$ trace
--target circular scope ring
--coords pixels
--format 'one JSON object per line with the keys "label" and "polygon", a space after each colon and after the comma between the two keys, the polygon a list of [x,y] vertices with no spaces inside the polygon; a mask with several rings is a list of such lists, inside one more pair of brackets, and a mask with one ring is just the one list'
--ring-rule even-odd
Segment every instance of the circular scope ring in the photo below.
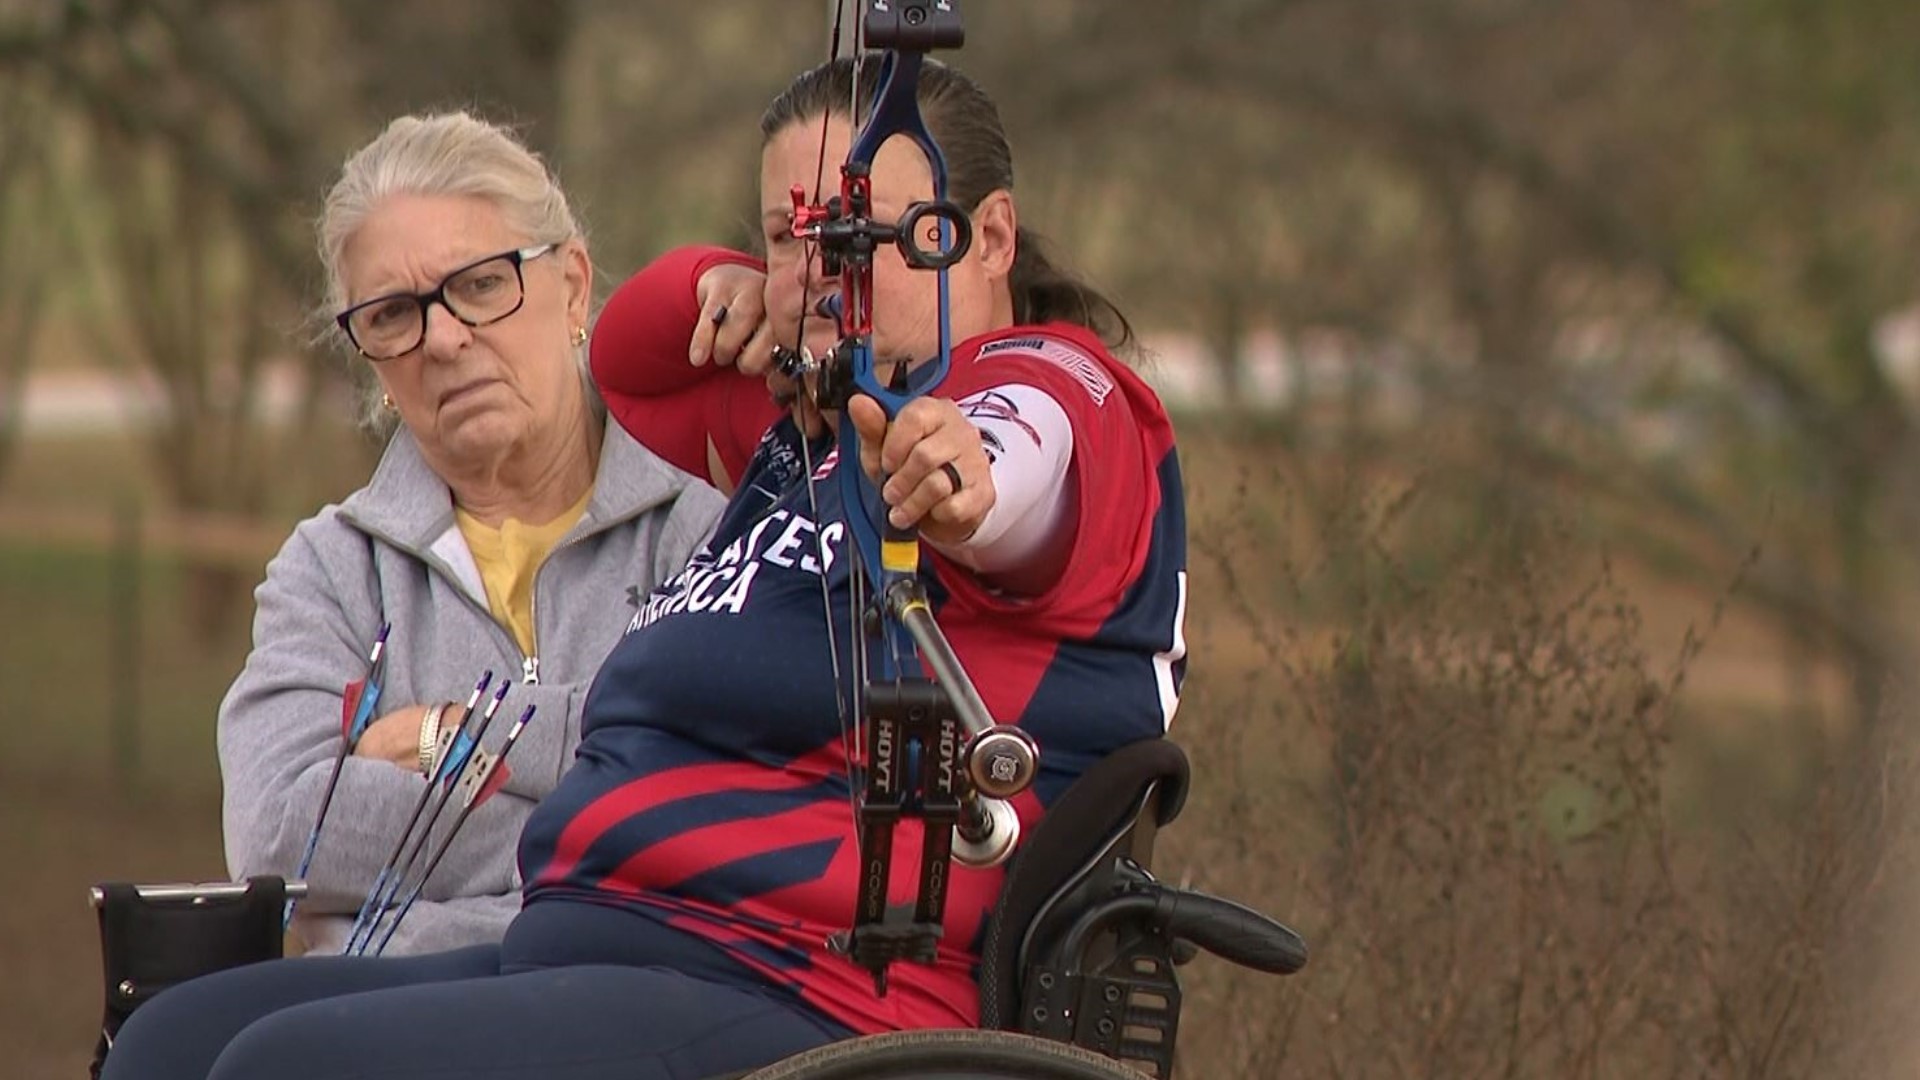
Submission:
{"label": "circular scope ring", "polygon": [[[908,264],[919,269],[941,270],[950,267],[964,257],[971,245],[971,221],[965,211],[950,200],[914,202],[902,215],[897,226],[896,243]],[[940,248],[941,224],[950,231],[950,242],[944,251]],[[923,238],[929,246],[920,246]]]}

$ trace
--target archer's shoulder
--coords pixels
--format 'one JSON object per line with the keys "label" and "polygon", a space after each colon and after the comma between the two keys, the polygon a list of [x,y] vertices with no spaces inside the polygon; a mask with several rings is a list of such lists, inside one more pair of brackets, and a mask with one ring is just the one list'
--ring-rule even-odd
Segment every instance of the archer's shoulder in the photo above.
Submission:
{"label": "archer's shoulder", "polygon": [[1074,324],[1053,322],[1047,324],[1014,326],[965,341],[959,356],[966,361],[970,388],[984,388],[999,382],[1025,382],[1045,390],[1073,415],[1082,402],[1092,407],[1091,416],[1123,414],[1150,428],[1167,424],[1164,404],[1142,375],[1126,362],[1116,357],[1095,332]]}
{"label": "archer's shoulder", "polygon": [[1115,390],[1125,368],[1093,333],[1072,324],[1051,323],[1037,326],[1027,325],[1010,327],[972,338],[964,344],[963,363],[973,376],[970,381],[984,385],[1008,381],[1031,382],[1049,389],[1076,384],[1095,405],[1104,405]]}
{"label": "archer's shoulder", "polygon": [[973,337],[962,345],[962,351],[971,351],[975,359],[1025,357],[1079,363],[1092,361],[1104,366],[1124,366],[1094,332],[1078,325],[1064,322],[1050,322],[1042,324],[1023,324],[1006,327]]}

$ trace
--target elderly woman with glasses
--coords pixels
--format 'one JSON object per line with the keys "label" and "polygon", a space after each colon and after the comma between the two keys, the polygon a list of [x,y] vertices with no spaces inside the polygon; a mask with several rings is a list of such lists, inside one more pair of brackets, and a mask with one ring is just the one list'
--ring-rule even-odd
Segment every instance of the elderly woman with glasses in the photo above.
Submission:
{"label": "elderly woman with glasses", "polygon": [[[540,159],[502,129],[460,113],[399,119],[349,159],[326,201],[318,235],[337,327],[365,361],[373,379],[369,419],[392,436],[367,485],[300,524],[270,565],[258,592],[252,652],[218,713],[226,854],[233,875],[301,874],[310,884],[292,927],[310,951],[338,951],[480,677],[513,683],[502,708],[514,715],[537,708],[514,750],[505,787],[474,811],[386,949],[407,954],[497,940],[521,903],[514,847],[523,822],[573,758],[587,684],[634,614],[626,597],[644,594],[683,565],[714,525],[723,502],[709,486],[662,462],[607,419],[583,366],[593,272],[584,237],[564,194]],[[335,778],[348,684],[367,676],[372,646],[385,627],[378,695]]]}

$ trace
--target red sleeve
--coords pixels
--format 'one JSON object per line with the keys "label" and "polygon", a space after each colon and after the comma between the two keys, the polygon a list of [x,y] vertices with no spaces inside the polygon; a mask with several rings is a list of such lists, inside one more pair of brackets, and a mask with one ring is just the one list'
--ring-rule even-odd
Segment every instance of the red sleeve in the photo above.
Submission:
{"label": "red sleeve", "polygon": [[757,259],[723,248],[689,245],[661,256],[616,288],[596,322],[590,345],[591,372],[612,416],[634,438],[672,464],[696,476],[709,477],[708,444],[712,444],[729,479],[741,475],[762,433],[780,414],[760,379],[743,376],[730,367],[689,365],[686,353],[699,312],[696,286],[701,275],[714,266],[730,263],[762,269]]}
{"label": "red sleeve", "polygon": [[[1131,370],[1111,356],[1097,337],[1077,327],[1049,323],[1045,328],[1016,327],[971,339],[955,349],[954,367],[937,392],[953,399],[1001,384],[1024,384],[1044,391],[1062,407],[1075,434],[1071,468],[1077,480],[1074,514],[1077,525],[1073,552],[1060,580],[1044,594],[1017,602],[1028,616],[1073,620],[1076,632],[1091,632],[1133,580],[1146,553],[1159,494],[1155,467],[1172,444],[1171,428],[1157,398]],[[976,587],[964,574],[948,584],[991,610],[1010,603]],[[1076,621],[1090,618],[1095,621],[1081,627]]]}

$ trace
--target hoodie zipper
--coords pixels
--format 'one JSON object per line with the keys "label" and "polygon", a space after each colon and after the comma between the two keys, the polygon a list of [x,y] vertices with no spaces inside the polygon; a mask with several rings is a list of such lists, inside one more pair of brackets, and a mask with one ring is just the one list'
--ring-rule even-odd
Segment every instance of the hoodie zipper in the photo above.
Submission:
{"label": "hoodie zipper", "polygon": [[[540,660],[538,654],[540,640],[538,615],[539,611],[540,581],[543,574],[561,552],[583,541],[601,530],[594,530],[561,542],[550,549],[535,572],[529,606],[529,614],[533,630],[534,652],[524,655],[522,664],[523,684],[538,685],[540,681],[539,672]],[[587,512],[583,510],[583,520]]]}

